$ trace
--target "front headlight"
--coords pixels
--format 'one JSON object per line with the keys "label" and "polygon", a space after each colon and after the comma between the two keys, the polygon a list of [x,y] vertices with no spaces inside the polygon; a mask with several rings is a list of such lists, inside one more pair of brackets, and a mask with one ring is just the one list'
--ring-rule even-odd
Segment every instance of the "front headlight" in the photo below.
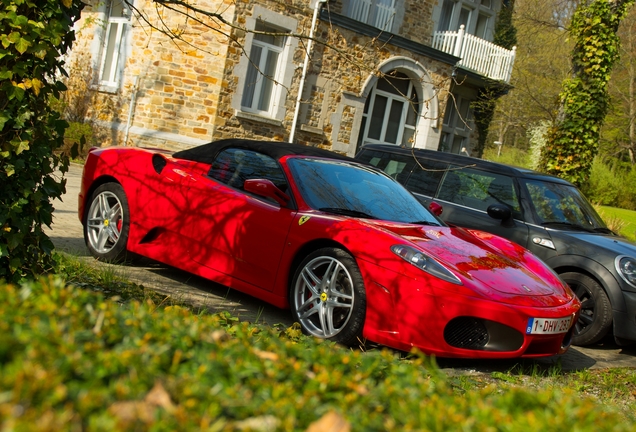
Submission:
{"label": "front headlight", "polygon": [[615,260],[615,265],[618,273],[621,277],[624,280],[630,285],[636,289],[636,259],[628,256],[622,255],[624,256],[618,256]]}
{"label": "front headlight", "polygon": [[462,281],[449,270],[435,260],[424,253],[412,247],[404,245],[393,245],[391,248],[392,252],[416,267],[434,276],[451,283],[459,285],[462,285]]}

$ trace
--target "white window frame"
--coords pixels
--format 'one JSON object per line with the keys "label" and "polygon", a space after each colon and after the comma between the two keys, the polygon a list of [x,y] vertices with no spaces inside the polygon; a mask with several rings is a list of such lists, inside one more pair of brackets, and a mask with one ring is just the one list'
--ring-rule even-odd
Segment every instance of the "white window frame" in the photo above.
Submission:
{"label": "white window frame", "polygon": [[294,18],[271,11],[259,5],[255,5],[251,16],[246,18],[246,27],[248,31],[243,45],[246,49],[234,71],[234,75],[238,78],[237,90],[233,96],[231,105],[237,116],[246,118],[250,120],[267,122],[275,121],[271,124],[279,124],[284,120],[286,111],[285,102],[288,92],[291,87],[294,72],[296,68],[293,62],[293,54],[298,46],[298,38],[287,37],[282,53],[279,57],[276,78],[276,89],[270,100],[270,106],[268,110],[256,110],[243,106],[243,95],[246,85],[251,55],[251,47],[256,42],[252,31],[256,28],[257,19],[269,25],[278,29],[282,32],[292,33],[298,30],[298,21]]}
{"label": "white window frame", "polygon": [[[392,31],[393,26],[397,12],[396,0],[349,0],[346,15],[351,18],[378,28],[384,31]],[[384,14],[379,12],[384,8]]]}
{"label": "white window frame", "polygon": [[[437,31],[458,31],[461,24],[459,20],[463,8],[470,11],[470,15],[465,27],[465,32],[474,36],[477,30],[477,22],[480,17],[486,17],[487,21],[486,27],[484,35],[479,35],[478,37],[488,40],[492,39],[492,34],[493,30],[490,27],[494,21],[494,17],[496,13],[493,7],[493,1],[489,0],[442,0],[440,3],[440,15],[437,21],[438,22]],[[441,16],[444,2],[448,2],[453,3],[451,15],[447,28],[442,28],[441,25],[444,17]]]}
{"label": "white window frame", "polygon": [[[282,46],[272,45],[253,36],[250,52],[248,71],[255,71],[257,75],[254,83],[248,83],[246,77],[243,86],[243,96],[241,102],[241,106],[244,111],[272,117],[277,110],[282,88],[281,81],[284,73],[283,68],[283,64],[289,37],[285,37],[284,41]],[[265,75],[266,67],[270,52],[277,55],[274,75],[271,77]],[[269,101],[268,106],[264,109],[259,108],[264,97],[263,88],[268,82],[273,84],[269,93]],[[246,94],[246,86],[254,85],[251,102],[246,106],[244,98]],[[258,65],[253,63],[252,55],[256,47],[261,49],[260,57]],[[288,32],[287,30],[275,28],[267,23],[262,23],[270,28],[272,32]]]}
{"label": "white window frame", "polygon": [[[439,150],[451,153],[464,154],[462,150],[463,149],[470,154],[470,135],[473,129],[473,111],[470,106],[471,100],[460,95],[454,94],[448,100],[442,126],[442,133]],[[455,142],[459,139],[461,142],[459,146],[455,146]]]}
{"label": "white window frame", "polygon": [[[414,137],[417,126],[417,120],[419,117],[419,112],[415,117],[415,124],[408,124],[407,121],[412,96],[416,89],[412,80],[410,78],[408,88],[407,95],[403,96],[398,94],[385,91],[377,88],[378,81],[374,86],[369,96],[370,100],[368,110],[362,114],[365,121],[364,130],[361,131],[362,135],[362,144],[388,144],[403,145],[404,133],[407,128],[410,132],[411,137]],[[380,139],[370,138],[368,135],[371,124],[371,118],[376,101],[378,96],[387,97],[387,104],[384,113],[380,135]],[[390,114],[393,101],[397,101],[403,103],[398,132],[396,139],[396,143],[390,143],[385,140],[388,124],[388,118]]]}
{"label": "white window frame", "polygon": [[[119,88],[126,58],[126,50],[128,29],[131,23],[131,14],[124,3],[123,16],[111,16],[114,2],[125,2],[122,0],[110,0],[107,11],[108,17],[105,22],[106,26],[102,46],[98,82],[100,87],[105,88]],[[111,37],[113,30],[116,32],[112,41]],[[104,75],[108,71],[108,76]]]}

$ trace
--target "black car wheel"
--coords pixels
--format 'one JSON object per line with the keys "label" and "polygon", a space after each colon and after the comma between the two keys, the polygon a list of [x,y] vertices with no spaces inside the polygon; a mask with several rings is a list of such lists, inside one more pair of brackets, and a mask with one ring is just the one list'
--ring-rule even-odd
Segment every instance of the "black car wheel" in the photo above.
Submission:
{"label": "black car wheel", "polygon": [[93,192],[89,201],[89,207],[84,219],[84,236],[86,244],[91,254],[98,259],[110,262],[123,261],[126,257],[126,248],[129,230],[129,209],[125,193],[121,185],[114,183],[107,183],[100,186]]}
{"label": "black car wheel", "polygon": [[290,305],[295,319],[299,321],[304,332],[317,337],[332,340],[350,346],[360,342],[366,311],[366,297],[363,280],[359,268],[351,255],[339,248],[323,248],[308,255],[299,266],[293,278],[290,293]]}
{"label": "black car wheel", "polygon": [[581,302],[581,309],[578,322],[575,325],[573,344],[582,346],[593,344],[600,341],[609,331],[612,325],[612,311],[609,299],[602,287],[592,278],[584,274],[573,272],[570,272],[559,275],[570,287]]}

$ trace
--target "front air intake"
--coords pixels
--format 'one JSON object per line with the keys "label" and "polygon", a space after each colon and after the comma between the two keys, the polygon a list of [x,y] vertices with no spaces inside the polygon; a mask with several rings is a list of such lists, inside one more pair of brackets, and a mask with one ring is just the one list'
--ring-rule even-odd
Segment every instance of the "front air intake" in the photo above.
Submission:
{"label": "front air intake", "polygon": [[444,338],[449,345],[459,348],[470,349],[484,349],[489,341],[489,336],[488,331],[482,320],[471,317],[458,317],[449,322],[444,331]]}

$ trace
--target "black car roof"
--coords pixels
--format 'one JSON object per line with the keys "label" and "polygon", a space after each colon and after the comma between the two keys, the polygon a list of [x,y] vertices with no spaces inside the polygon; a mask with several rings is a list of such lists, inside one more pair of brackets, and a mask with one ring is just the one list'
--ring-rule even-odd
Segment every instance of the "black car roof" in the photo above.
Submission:
{"label": "black car roof", "polygon": [[464,166],[475,165],[477,168],[511,176],[548,181],[566,184],[572,184],[561,178],[529,169],[485,160],[477,158],[433,150],[421,149],[413,149],[401,147],[395,145],[377,144],[367,144],[360,150],[375,150],[411,156],[414,155],[419,158],[460,165]]}
{"label": "black car roof", "polygon": [[299,155],[321,157],[357,162],[352,158],[327,150],[315,147],[298,144],[283,142],[241,139],[223,139],[189,149],[176,152],[171,156],[175,158],[189,160],[197,162],[212,164],[218,154],[225,149],[229,147],[256,151],[269,156],[277,160],[286,155]]}

